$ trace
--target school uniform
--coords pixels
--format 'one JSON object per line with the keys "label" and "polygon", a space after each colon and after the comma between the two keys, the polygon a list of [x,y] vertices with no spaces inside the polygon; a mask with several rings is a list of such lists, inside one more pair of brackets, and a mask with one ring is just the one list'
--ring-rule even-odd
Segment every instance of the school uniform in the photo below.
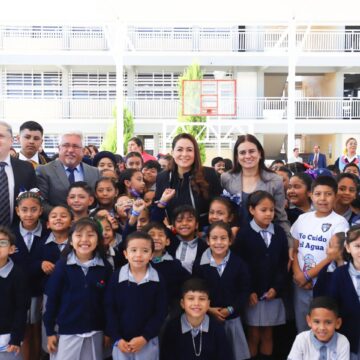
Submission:
{"label": "school uniform", "polygon": [[350,349],[349,342],[345,336],[339,333],[335,332],[331,339],[326,343],[321,342],[317,340],[312,331],[308,330],[298,334],[293,345],[287,360],[309,360],[313,359],[340,360],[350,360]]}
{"label": "school uniform", "polygon": [[105,253],[106,259],[111,266],[113,271],[122,266],[123,262],[123,258],[117,248],[110,245],[109,246]]}
{"label": "school uniform", "polygon": [[335,298],[339,307],[339,314],[342,319],[342,324],[339,331],[346,336],[350,343],[351,359],[360,359],[360,287],[358,276],[360,276],[360,271],[356,270],[351,262],[336,269],[333,275],[330,290],[330,295]]}
{"label": "school uniform", "polygon": [[48,232],[43,226],[41,222],[39,221],[35,229],[31,231],[24,229],[21,223],[14,227],[12,230],[16,238],[15,245],[16,248],[14,253],[10,257],[22,270],[26,277],[26,281],[28,282],[29,291],[31,298],[31,302],[28,317],[28,324],[34,324],[39,322],[41,318],[41,305],[42,287],[44,276],[44,274],[41,268],[41,259],[39,255],[41,252],[41,248],[43,244],[42,238],[48,234]]}
{"label": "school uniform", "polygon": [[[114,360],[154,360],[158,359],[159,353],[159,348],[158,337],[161,326],[166,316],[167,308],[167,304],[165,283],[153,267],[149,265],[145,276],[138,284],[131,273],[129,263],[114,272],[111,278],[106,294],[106,302],[105,302],[107,326],[107,334],[112,338],[115,343],[112,356]],[[143,336],[148,342],[139,352],[127,354],[120,351],[116,345],[121,338],[127,341],[139,336]]]}
{"label": "school uniform", "polygon": [[240,316],[244,312],[250,293],[250,281],[247,266],[237,255],[230,251],[223,260],[221,264],[217,265],[209,248],[203,254],[200,261],[195,263],[193,274],[207,281],[210,288],[210,297],[211,307],[216,307],[227,308],[231,313],[226,319],[224,326],[227,337],[232,347],[233,354],[237,360],[248,359],[250,355]]}
{"label": "school uniform", "polygon": [[205,314],[204,319],[198,328],[193,328],[188,322],[185,314],[182,314],[181,316],[172,320],[168,323],[164,332],[164,336],[161,347],[161,360],[228,360],[237,359],[233,356],[231,347],[225,333],[224,326],[212,318]]}
{"label": "school uniform", "polygon": [[27,310],[30,300],[24,274],[23,273],[19,266],[15,265],[11,259],[8,259],[8,261],[4,266],[0,268],[0,351],[0,360],[11,359],[18,359],[20,358],[13,353],[7,353],[6,349],[9,344],[19,346],[24,337],[26,321]]}
{"label": "school uniform", "polygon": [[46,293],[48,297],[44,316],[44,320],[47,336],[55,335],[55,324],[58,325],[59,342],[57,352],[51,355],[51,359],[58,360],[97,360],[102,358],[102,341],[105,324],[104,307],[104,299],[105,291],[111,272],[111,266],[97,255],[86,263],[80,263],[73,251],[67,257],[58,261],[54,271],[47,284]]}
{"label": "school uniform", "polygon": [[329,296],[330,294],[330,290],[332,278],[334,271],[337,269],[337,265],[335,261],[332,261],[332,262],[323,268],[319,273],[315,284],[313,288],[313,297],[325,296]]}
{"label": "school uniform", "polygon": [[[249,268],[250,278],[250,293],[256,293],[259,300],[257,305],[248,307],[246,313],[246,323],[251,326],[273,326],[285,323],[285,310],[283,302],[280,297],[285,286],[287,274],[288,253],[287,238],[283,229],[278,225],[272,223],[265,229],[260,228],[253,219],[249,224],[241,227],[234,244],[234,252],[238,254],[247,264]],[[261,300],[262,296],[272,287],[276,292],[276,298],[272,300]],[[263,230],[267,232],[262,234]]]}

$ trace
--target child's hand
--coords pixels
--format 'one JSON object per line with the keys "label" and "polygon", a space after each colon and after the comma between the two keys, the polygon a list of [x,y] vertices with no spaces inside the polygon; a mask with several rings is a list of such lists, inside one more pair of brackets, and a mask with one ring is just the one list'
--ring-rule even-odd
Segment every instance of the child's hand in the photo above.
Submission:
{"label": "child's hand", "polygon": [[105,335],[104,334],[103,341],[103,346],[104,348],[108,348],[111,347],[111,343],[112,341],[110,337]]}
{"label": "child's hand", "polygon": [[166,188],[163,193],[161,197],[160,202],[164,202],[168,203],[175,195],[176,193],[175,189],[167,188]]}
{"label": "child's hand", "polygon": [[251,293],[249,299],[249,305],[251,306],[255,306],[258,302],[258,297],[256,293]]}
{"label": "child's hand", "polygon": [[9,353],[15,353],[16,355],[19,354],[20,350],[20,346],[14,345],[8,345],[7,349],[5,350]]}
{"label": "child's hand", "polygon": [[218,307],[210,307],[208,311],[211,315],[215,317],[218,321],[222,322],[225,321],[225,317],[223,316],[221,312],[222,308]]}
{"label": "child's hand", "polygon": [[271,300],[275,298],[277,293],[276,294],[276,290],[272,288],[271,288],[263,295],[265,296],[265,300]]}
{"label": "child's hand", "polygon": [[52,273],[54,271],[55,265],[52,263],[48,261],[43,261],[41,264],[41,268],[44,273],[48,275]]}
{"label": "child's hand", "polygon": [[146,206],[146,204],[144,200],[140,198],[139,198],[135,200],[132,207],[133,210],[140,213],[140,212],[144,210]]}
{"label": "child's hand", "polygon": [[137,352],[139,351],[146,345],[147,341],[143,336],[139,336],[134,338],[129,341],[129,344],[132,349],[131,352]]}
{"label": "child's hand", "polygon": [[225,320],[230,314],[229,310],[226,308],[222,308],[220,311],[220,312],[224,319]]}
{"label": "child's hand", "polygon": [[307,279],[306,281],[304,274],[300,271],[295,271],[293,275],[293,279],[297,286],[302,287],[307,283]]}
{"label": "child's hand", "polygon": [[55,353],[57,351],[58,339],[57,335],[47,336],[47,348],[50,354],[51,353]]}
{"label": "child's hand", "polygon": [[130,347],[129,342],[124,341],[126,340],[121,339],[118,343],[118,346],[117,346],[121,352],[128,353],[130,353],[132,350],[131,345]]}

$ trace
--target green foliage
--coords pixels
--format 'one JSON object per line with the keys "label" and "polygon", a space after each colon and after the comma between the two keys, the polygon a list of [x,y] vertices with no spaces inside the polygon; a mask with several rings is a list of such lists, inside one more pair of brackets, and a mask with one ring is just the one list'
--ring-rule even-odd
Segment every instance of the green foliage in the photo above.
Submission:
{"label": "green foliage", "polygon": [[[112,125],[108,129],[105,136],[102,144],[101,145],[101,150],[106,150],[115,153],[117,152],[117,120],[116,122],[117,110],[115,106],[113,113],[114,121]],[[124,106],[123,112],[124,130],[124,145],[123,154],[126,154],[127,150],[127,146],[129,139],[134,136],[134,124],[133,117],[130,111]]]}
{"label": "green foliage", "polygon": [[[199,80],[203,79],[203,73],[201,70],[200,65],[194,63],[189,66],[179,78],[178,81],[179,94],[182,94],[183,80]],[[185,124],[177,128],[176,133],[177,134],[184,132],[188,133],[194,136],[198,140],[203,140],[206,136],[206,130],[204,126],[198,125],[187,125]],[[180,103],[179,115],[178,116],[178,121],[182,123],[193,122],[206,122],[206,117],[198,116],[182,116],[182,103]],[[206,159],[206,153],[205,144],[201,143],[200,142],[199,146],[202,163],[204,163]],[[182,98],[181,101],[185,101]]]}

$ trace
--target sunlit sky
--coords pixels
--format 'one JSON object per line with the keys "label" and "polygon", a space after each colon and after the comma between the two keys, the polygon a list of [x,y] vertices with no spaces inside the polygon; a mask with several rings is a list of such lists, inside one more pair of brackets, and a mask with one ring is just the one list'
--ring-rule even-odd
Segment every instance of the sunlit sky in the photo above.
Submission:
{"label": "sunlit sky", "polygon": [[315,23],[330,23],[334,22],[360,24],[360,0],[349,0],[342,2],[335,0],[225,0],[218,1],[214,0],[100,0],[16,0],[1,0],[0,23],[32,23],[36,22],[49,23],[62,22],[97,22],[101,23],[111,21],[117,18],[126,22],[145,22],[149,23],[156,22],[170,23],[177,22],[233,22],[238,23],[287,22],[293,15],[297,21]]}

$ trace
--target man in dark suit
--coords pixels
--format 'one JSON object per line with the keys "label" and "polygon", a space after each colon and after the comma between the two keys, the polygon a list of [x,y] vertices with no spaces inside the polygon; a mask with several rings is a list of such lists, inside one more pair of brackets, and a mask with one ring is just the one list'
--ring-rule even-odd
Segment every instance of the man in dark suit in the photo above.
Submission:
{"label": "man in dark suit", "polygon": [[326,157],[324,154],[320,153],[320,146],[318,145],[314,145],[314,153],[310,155],[308,160],[309,164],[310,165],[311,165],[313,169],[320,168],[326,168]]}
{"label": "man in dark suit", "polygon": [[10,226],[13,222],[17,221],[17,217],[15,213],[16,198],[20,191],[30,190],[32,188],[36,187],[36,178],[34,170],[30,163],[14,158],[10,156],[10,149],[13,143],[13,135],[11,126],[5,122],[0,121],[0,225]]}
{"label": "man in dark suit", "polygon": [[46,216],[50,212],[51,208],[57,205],[66,205],[67,192],[70,184],[76,181],[85,181],[94,189],[96,181],[99,179],[100,175],[97,169],[82,162],[83,154],[83,142],[82,133],[66,133],[61,136],[59,144],[59,158],[45,165],[39,165],[36,169],[38,186],[44,199],[44,212]]}

